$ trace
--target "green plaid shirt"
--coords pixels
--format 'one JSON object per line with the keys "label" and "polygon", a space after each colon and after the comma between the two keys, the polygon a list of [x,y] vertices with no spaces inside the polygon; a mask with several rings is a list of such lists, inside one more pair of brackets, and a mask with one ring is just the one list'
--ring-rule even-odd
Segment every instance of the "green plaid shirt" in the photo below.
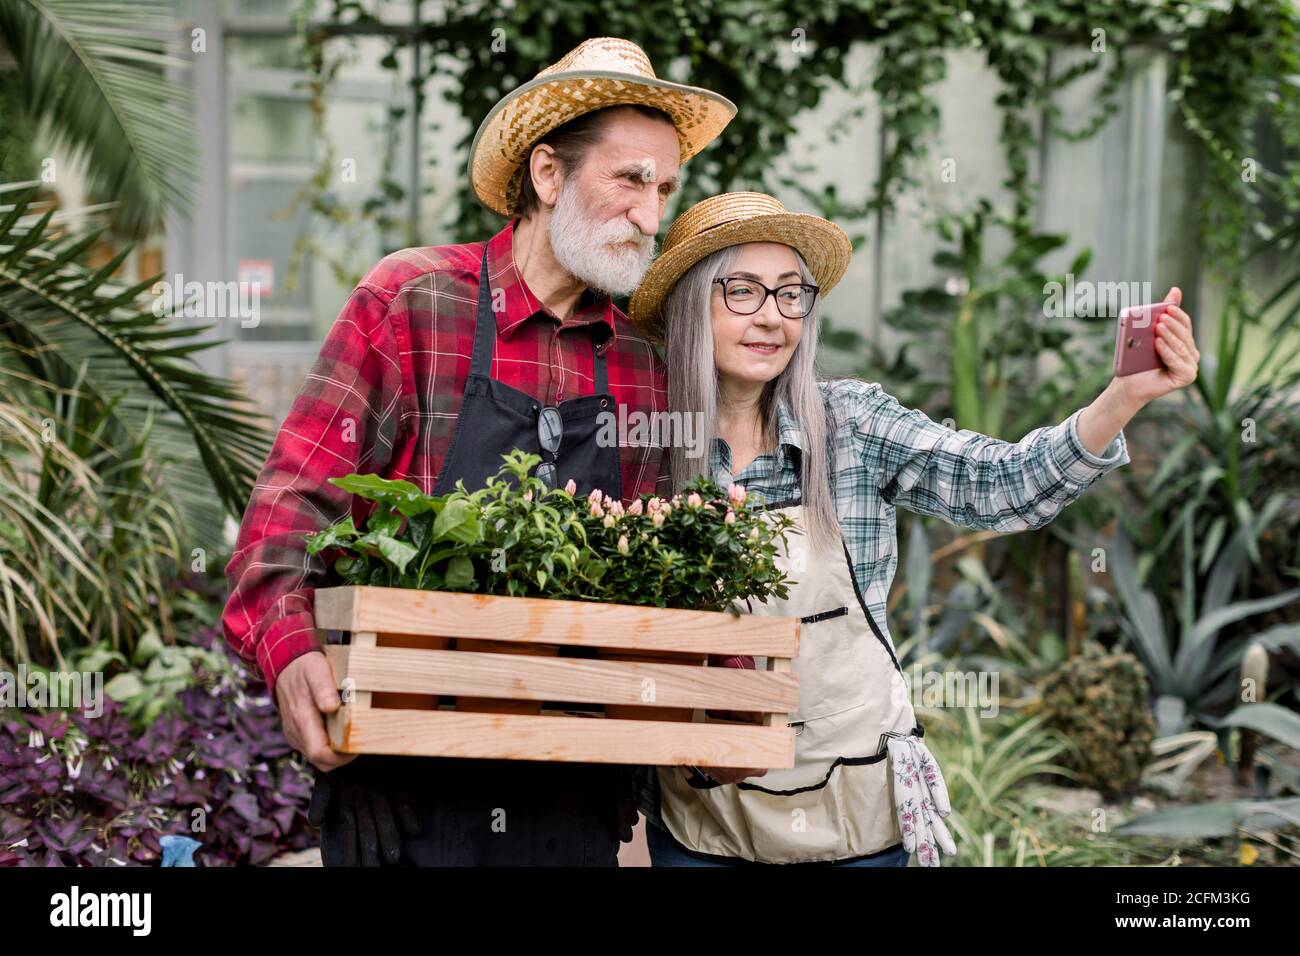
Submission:
{"label": "green plaid shirt", "polygon": [[[1100,457],[1085,449],[1076,431],[1080,409],[1055,426],[1036,428],[1017,442],[1004,441],[964,429],[955,431],[900,403],[876,384],[850,378],[819,383],[830,418],[833,496],[846,549],[869,613],[889,637],[886,604],[897,564],[896,508],[933,516],[965,528],[1011,532],[1043,527],[1104,474],[1130,461],[1122,431]],[[740,474],[732,475],[730,447],[717,437],[710,450],[710,469],[723,487],[734,480],[769,504],[789,503],[800,498],[800,457],[803,453],[799,425],[782,402],[778,409],[778,449],[755,458]],[[654,820],[654,773],[645,774],[639,800],[642,811]]]}

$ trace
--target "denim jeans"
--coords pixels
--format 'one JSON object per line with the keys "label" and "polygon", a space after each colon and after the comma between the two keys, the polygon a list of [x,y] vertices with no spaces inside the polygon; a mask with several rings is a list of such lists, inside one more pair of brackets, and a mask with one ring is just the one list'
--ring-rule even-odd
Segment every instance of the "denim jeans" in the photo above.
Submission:
{"label": "denim jeans", "polygon": [[[690,854],[664,829],[647,822],[645,829],[652,866],[727,866],[748,865],[748,861],[740,860],[730,863],[703,859]],[[867,858],[844,863],[833,863],[829,865],[864,867],[907,867],[910,855],[900,844],[895,848]],[[828,865],[824,864],[802,864],[807,865]]]}

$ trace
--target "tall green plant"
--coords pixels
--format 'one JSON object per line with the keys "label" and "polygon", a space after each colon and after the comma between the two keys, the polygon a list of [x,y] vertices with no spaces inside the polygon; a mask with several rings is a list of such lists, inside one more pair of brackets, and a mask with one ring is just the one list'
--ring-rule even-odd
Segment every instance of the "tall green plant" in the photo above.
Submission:
{"label": "tall green plant", "polygon": [[[113,416],[134,436],[143,434],[146,417],[165,411],[152,437],[161,459],[171,459],[187,447],[203,468],[178,475],[171,490],[197,507],[206,499],[210,511],[212,491],[231,512],[241,512],[269,445],[262,419],[240,387],[197,368],[190,356],[221,343],[204,337],[210,326],[177,327],[166,316],[156,316],[146,295],[157,276],[125,288],[111,278],[130,250],[124,250],[96,271],[78,264],[100,233],[67,233],[54,225],[52,207],[37,215],[34,190],[19,191],[0,222],[0,339],[15,346],[2,357],[17,374],[66,389],[84,364],[94,373],[82,380],[80,388],[105,406],[121,395]],[[12,187],[0,187],[0,195],[13,194]]]}
{"label": "tall green plant", "polygon": [[81,161],[89,191],[99,201],[114,201],[113,226],[120,233],[139,238],[159,227],[166,212],[185,212],[189,207],[189,188],[194,181],[192,106],[187,86],[170,76],[188,65],[168,50],[179,29],[168,0],[133,0],[129,3],[100,0],[0,0],[0,44],[7,48],[18,68],[3,81],[17,86],[25,117],[42,125],[53,144]]}
{"label": "tall green plant", "polygon": [[[903,292],[901,304],[884,315],[887,325],[913,336],[918,346],[946,358],[946,362],[925,379],[945,397],[928,410],[934,418],[951,416],[956,426],[999,437],[1016,438],[1102,387],[1105,369],[1086,361],[1093,358],[1107,318],[1047,319],[1044,315],[1045,288],[1053,281],[1064,284],[1064,278],[1043,271],[1038,260],[1065,245],[1067,236],[1041,233],[1015,234],[1008,254],[990,263],[987,252],[991,226],[1012,230],[1011,222],[995,214],[990,203],[981,199],[970,211],[940,217],[937,231],[952,247],[938,250],[932,262],[950,278],[945,285]],[[1059,359],[1063,367],[1047,381],[1039,381],[1036,367],[1046,353]],[[1068,272],[1078,275],[1086,269],[1092,254],[1086,249],[1077,255]]]}
{"label": "tall green plant", "polygon": [[[1235,676],[1248,641],[1244,638],[1219,641],[1222,634],[1229,625],[1300,600],[1300,588],[1256,600],[1231,602],[1235,582],[1245,566],[1246,543],[1250,538],[1250,528],[1239,531],[1217,560],[1204,587],[1200,588],[1194,569],[1194,552],[1190,524],[1185,524],[1181,592],[1168,596],[1165,608],[1156,593],[1146,587],[1128,537],[1119,528],[1109,551],[1116,589],[1125,612],[1120,625],[1145,667],[1157,698],[1157,718],[1162,736],[1183,730],[1191,717],[1213,724],[1214,710],[1231,701],[1235,690]],[[1283,625],[1248,638],[1272,651],[1286,646],[1300,651],[1300,629]],[[1166,627],[1166,613],[1174,624]]]}
{"label": "tall green plant", "polygon": [[222,548],[221,525],[225,514],[242,510],[269,445],[269,434],[241,388],[202,371],[190,356],[213,345],[202,327],[176,327],[154,313],[144,293],[153,280],[124,288],[110,278],[128,252],[93,271],[78,263],[98,234],[65,233],[50,208],[36,215],[32,191],[0,186],[0,196],[14,197],[0,212],[0,379],[9,398],[3,467],[9,494],[0,515],[0,615],[9,655],[60,658],[60,642],[106,642],[127,649],[151,626],[168,627],[167,581],[191,571],[197,548],[203,561],[218,559]]}

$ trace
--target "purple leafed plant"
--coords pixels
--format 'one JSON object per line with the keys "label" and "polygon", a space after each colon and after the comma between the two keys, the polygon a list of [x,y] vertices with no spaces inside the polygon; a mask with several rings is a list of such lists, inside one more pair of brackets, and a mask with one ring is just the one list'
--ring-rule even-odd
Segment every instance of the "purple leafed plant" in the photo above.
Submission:
{"label": "purple leafed plant", "polygon": [[[142,730],[133,727],[118,703],[105,698],[103,714],[95,719],[78,712],[0,711],[0,866],[158,865],[162,854],[159,838],[168,834],[186,834],[202,844],[193,854],[196,865],[262,864],[283,851],[306,848],[315,842],[304,813],[311,793],[311,778],[282,735],[279,718],[260,678],[241,661],[234,659],[236,679],[204,680],[179,694],[180,711],[165,712]],[[189,639],[200,646],[224,645],[213,628],[203,628]]]}

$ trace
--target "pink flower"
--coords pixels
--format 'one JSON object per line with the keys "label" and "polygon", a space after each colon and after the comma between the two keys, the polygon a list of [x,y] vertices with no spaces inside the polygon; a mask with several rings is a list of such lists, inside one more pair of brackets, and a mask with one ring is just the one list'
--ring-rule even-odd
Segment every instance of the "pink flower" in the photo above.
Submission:
{"label": "pink flower", "polygon": [[604,515],[604,511],[600,503],[597,501],[590,504],[590,513],[592,517],[601,517]]}
{"label": "pink flower", "polygon": [[650,513],[654,513],[660,510],[662,503],[661,499],[659,497],[655,496],[650,498],[647,505],[647,509]]}
{"label": "pink flower", "polygon": [[615,523],[615,519],[613,515],[606,514],[602,523],[605,528],[612,528]]}
{"label": "pink flower", "polygon": [[620,500],[615,500],[609,505],[609,509],[612,514],[616,516],[620,516],[624,514],[624,507]]}
{"label": "pink flower", "polygon": [[628,539],[626,535],[621,535],[618,541],[617,546],[619,553],[623,555],[628,554],[629,548]]}
{"label": "pink flower", "polygon": [[530,503],[533,499],[533,492],[530,488],[530,490],[526,491],[523,497],[523,500]]}
{"label": "pink flower", "polygon": [[630,505],[626,512],[631,515],[641,515],[643,511],[643,505],[642,501],[639,497]]}
{"label": "pink flower", "polygon": [[734,525],[736,518],[735,513],[730,509],[728,509],[724,518],[724,523],[728,525]]}
{"label": "pink flower", "polygon": [[665,502],[661,506],[659,513],[666,517],[671,514],[673,510],[673,506]]}
{"label": "pink flower", "polygon": [[675,494],[671,501],[672,506],[676,507],[680,506],[681,502],[681,494]]}
{"label": "pink flower", "polygon": [[651,519],[652,523],[655,528],[659,528],[663,526],[665,518],[663,511],[658,511],[652,514]]}
{"label": "pink flower", "polygon": [[687,506],[694,508],[698,508],[704,503],[699,493],[691,492],[687,499]]}
{"label": "pink flower", "polygon": [[588,496],[588,501],[598,505],[602,499],[602,494],[601,490],[597,488],[592,491]]}
{"label": "pink flower", "polygon": [[571,496],[576,495],[577,487],[576,483],[573,479],[569,479],[566,483],[564,490]]}
{"label": "pink flower", "polygon": [[738,506],[743,505],[746,499],[746,491],[744,487],[734,482],[729,485],[727,494],[729,500],[733,505]]}

